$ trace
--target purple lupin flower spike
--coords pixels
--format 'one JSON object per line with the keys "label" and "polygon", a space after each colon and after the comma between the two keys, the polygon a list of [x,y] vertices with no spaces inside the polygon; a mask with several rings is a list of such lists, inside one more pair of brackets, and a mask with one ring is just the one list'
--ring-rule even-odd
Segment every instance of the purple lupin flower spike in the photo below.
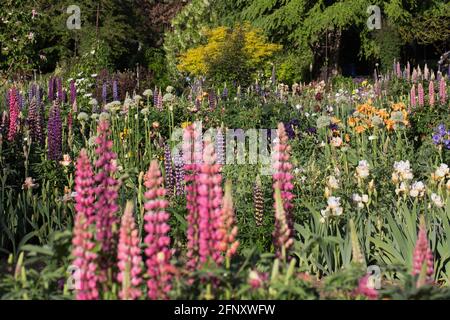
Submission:
{"label": "purple lupin flower spike", "polygon": [[30,131],[30,134],[32,141],[42,146],[44,144],[44,140],[42,124],[43,122],[41,118],[41,114],[40,109],[37,105],[36,100],[37,99],[33,98],[30,103],[27,120]]}
{"label": "purple lupin flower spike", "polygon": [[172,159],[170,147],[168,144],[165,144],[164,149],[164,157],[165,177],[165,183],[168,197],[169,197],[173,196],[174,190],[174,176],[172,166]]}
{"label": "purple lupin flower spike", "polygon": [[103,104],[106,105],[107,101],[107,85],[105,81],[102,86],[102,96]]}
{"label": "purple lupin flower spike", "polygon": [[158,104],[158,101],[159,91],[157,87],[155,86],[154,94],[153,99],[153,104],[156,108]]}
{"label": "purple lupin flower spike", "polygon": [[53,103],[53,104],[50,110],[48,122],[48,158],[51,160],[57,161],[61,160],[62,156],[62,123],[61,119],[60,112],[59,100],[57,98]]}
{"label": "purple lupin flower spike", "polygon": [[228,88],[225,86],[222,93],[222,99],[226,100],[228,96]]}
{"label": "purple lupin flower spike", "polygon": [[181,151],[179,153],[175,153],[174,156],[175,179],[176,195],[180,196],[184,194],[184,165],[182,156]]}
{"label": "purple lupin flower spike", "polygon": [[35,85],[33,84],[34,85],[30,85],[28,88],[28,101],[30,104],[34,96],[34,90],[33,90]]}
{"label": "purple lupin flower spike", "polygon": [[75,81],[73,80],[71,80],[70,85],[70,101],[69,101],[71,106],[73,106],[74,103],[76,99],[76,88]]}
{"label": "purple lupin flower spike", "polygon": [[214,90],[211,90],[209,94],[208,95],[208,99],[210,110],[214,110],[216,107],[216,96],[214,92]]}
{"label": "purple lupin flower spike", "polygon": [[117,80],[114,80],[113,83],[113,99],[114,101],[118,101],[119,100],[118,91],[118,85]]}
{"label": "purple lupin flower spike", "polygon": [[20,110],[23,110],[24,108],[24,100],[23,96],[19,91],[17,95],[18,101],[18,102]]}

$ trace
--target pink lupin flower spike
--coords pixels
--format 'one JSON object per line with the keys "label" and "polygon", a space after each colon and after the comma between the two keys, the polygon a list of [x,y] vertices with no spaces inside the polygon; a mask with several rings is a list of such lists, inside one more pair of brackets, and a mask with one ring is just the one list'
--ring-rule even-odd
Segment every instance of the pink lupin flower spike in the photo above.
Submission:
{"label": "pink lupin flower spike", "polygon": [[418,102],[420,107],[423,107],[424,105],[424,91],[422,83],[419,83],[418,86]]}
{"label": "pink lupin flower spike", "polygon": [[278,187],[280,190],[287,222],[292,235],[294,234],[293,225],[294,224],[293,217],[293,206],[292,201],[294,197],[292,193],[293,187],[292,181],[293,177],[292,171],[293,167],[290,161],[290,155],[291,147],[288,143],[288,138],[283,123],[278,124],[277,136],[278,140],[274,146],[273,163],[273,181],[274,179],[273,187],[274,191]]}
{"label": "pink lupin flower spike", "polygon": [[199,247],[200,263],[203,264],[211,260],[220,265],[223,261],[223,257],[220,251],[216,250],[222,240],[221,235],[218,231],[222,226],[222,214],[221,207],[223,194],[222,187],[221,165],[217,163],[216,155],[214,150],[215,148],[210,138],[208,136],[205,140],[205,144],[203,156],[203,162],[200,166],[197,178],[197,202],[199,217]]}
{"label": "pink lupin flower spike", "polygon": [[410,96],[410,100],[411,108],[417,107],[416,106],[416,90],[415,85],[414,83],[411,89]]}
{"label": "pink lupin flower spike", "polygon": [[187,270],[195,270],[199,265],[199,215],[197,201],[197,178],[199,167],[202,159],[202,142],[196,129],[194,124],[185,128],[183,132],[183,160],[185,173],[184,178],[185,179],[186,205],[188,213],[186,218],[187,222]]}
{"label": "pink lupin flower spike", "polygon": [[76,165],[75,182],[75,190],[76,194],[75,199],[75,209],[77,213],[83,212],[87,219],[89,223],[92,223],[94,219],[95,207],[94,209],[95,197],[95,185],[94,176],[91,164],[88,158],[86,150],[82,149],[80,152]]}
{"label": "pink lupin flower spike", "polygon": [[225,256],[230,259],[236,252],[240,242],[236,240],[238,229],[236,225],[234,211],[232,195],[231,186],[231,181],[228,181],[225,186],[225,193],[223,199],[221,228],[218,230],[220,242],[218,248],[220,251],[225,252]]}
{"label": "pink lupin flower spike", "polygon": [[433,255],[429,246],[427,235],[425,220],[424,216],[421,216],[420,219],[419,230],[417,239],[416,244],[413,255],[413,264],[412,275],[416,276],[419,275],[419,278],[417,282],[417,287],[423,286],[427,283],[432,283],[433,279],[434,271],[434,266]]}
{"label": "pink lupin flower spike", "polygon": [[76,300],[95,300],[99,298],[97,270],[97,255],[94,250],[95,244],[92,225],[89,224],[84,212],[78,212],[75,219],[72,243],[73,247],[72,254],[75,258],[72,264],[78,268],[75,272],[76,286]]}
{"label": "pink lupin flower spike", "polygon": [[431,107],[433,107],[435,103],[435,94],[434,85],[434,81],[430,81],[429,84],[429,103]]}
{"label": "pink lupin flower spike", "polygon": [[145,204],[145,230],[147,235],[144,240],[146,245],[145,254],[147,258],[146,262],[149,279],[147,283],[149,299],[169,299],[168,295],[172,287],[172,278],[176,268],[170,263],[172,253],[170,249],[170,239],[168,235],[170,230],[168,222],[169,218],[169,214],[166,210],[169,202],[165,199],[166,191],[163,186],[163,179],[157,161],[153,160],[146,175],[145,185],[147,189],[144,197],[148,200]]}
{"label": "pink lupin flower spike", "polygon": [[133,300],[137,299],[142,295],[140,287],[142,280],[141,276],[142,270],[142,265],[141,250],[139,246],[140,240],[138,236],[138,232],[133,215],[133,206],[131,202],[128,202],[121,220],[121,225],[119,233],[118,253],[117,255],[119,272],[116,279],[121,283],[121,288],[118,296],[123,300]]}

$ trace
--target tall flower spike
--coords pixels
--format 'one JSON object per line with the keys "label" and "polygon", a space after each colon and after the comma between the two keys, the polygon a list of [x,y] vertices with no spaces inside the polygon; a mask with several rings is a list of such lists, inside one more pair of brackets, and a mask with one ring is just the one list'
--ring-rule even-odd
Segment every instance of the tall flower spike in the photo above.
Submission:
{"label": "tall flower spike", "polygon": [[262,191],[261,180],[259,176],[257,176],[256,179],[254,187],[254,194],[253,192],[254,200],[254,215],[255,221],[257,226],[260,227],[263,225],[263,219],[264,203],[264,199]]}
{"label": "tall flower spike", "polygon": [[429,84],[429,103],[431,107],[433,107],[435,103],[435,94],[434,85],[434,81],[430,81]]}
{"label": "tall flower spike", "polygon": [[222,235],[218,230],[222,228],[221,207],[223,195],[222,191],[222,187],[221,165],[216,163],[216,156],[214,150],[215,148],[210,137],[206,137],[203,155],[203,162],[199,167],[198,177],[196,177],[197,183],[197,198],[196,202],[198,207],[199,223],[199,245],[200,263],[203,264],[211,260],[218,264],[222,264],[223,257],[219,251],[215,250],[222,240]]}
{"label": "tall flower spike", "polygon": [[95,246],[94,236],[93,229],[94,231],[93,225],[89,224],[88,220],[83,211],[77,212],[75,219],[72,243],[73,247],[72,254],[74,257],[73,265],[77,267],[75,274],[77,279],[76,296],[76,300],[97,300],[99,297],[97,270],[97,255],[94,250]]}
{"label": "tall flower spike", "polygon": [[[71,106],[73,106],[76,100],[76,85],[74,80],[71,80],[70,85],[70,99],[69,101]],[[74,110],[75,112],[77,111],[75,110]]]}
{"label": "tall flower spike", "polygon": [[37,99],[33,97],[30,103],[30,106],[28,112],[28,118],[27,120],[30,131],[30,133],[32,141],[42,146],[44,143],[44,138],[42,124],[41,114],[40,110],[37,105],[36,100]]}
{"label": "tall flower spike", "polygon": [[284,258],[292,245],[293,245],[293,241],[290,229],[287,222],[286,217],[283,206],[283,202],[280,190],[277,185],[274,192],[275,204],[275,229],[273,233],[273,237],[274,245],[276,249],[276,253],[278,257]]}
{"label": "tall flower spike", "polygon": [[419,83],[418,86],[418,98],[419,106],[422,107],[424,106],[424,91],[422,83]]}
{"label": "tall flower spike", "polygon": [[199,265],[199,215],[197,201],[197,182],[198,166],[202,156],[201,147],[202,142],[196,139],[198,134],[194,124],[185,128],[183,132],[183,156],[186,199],[186,205],[188,213],[186,218],[187,222],[187,270],[195,270]]}
{"label": "tall flower spike", "polygon": [[48,156],[50,160],[58,161],[62,159],[62,123],[60,113],[59,100],[55,99],[49,113],[49,117],[47,126],[48,142]]}
{"label": "tall flower spike", "polygon": [[142,281],[141,275],[142,271],[142,265],[141,250],[139,246],[140,242],[133,214],[133,205],[131,202],[127,202],[124,213],[122,217],[120,230],[119,234],[118,253],[117,257],[118,261],[118,269],[120,270],[117,276],[117,280],[121,283],[121,288],[119,292],[119,297],[123,300],[133,300],[138,299],[141,295],[140,285]]}
{"label": "tall flower spike", "polygon": [[290,162],[290,154],[291,148],[288,142],[288,138],[283,123],[279,123],[277,133],[278,141],[274,144],[273,165],[273,171],[274,169],[273,178],[274,182],[273,185],[273,189],[279,188],[281,193],[281,199],[282,197],[284,211],[286,215],[286,220],[292,236],[294,235],[294,231],[293,206],[292,201],[294,196],[291,191],[293,190],[293,185],[291,181],[293,180],[292,170],[293,166]]}
{"label": "tall flower spike", "polygon": [[85,216],[90,225],[94,221],[95,207],[94,209],[95,197],[95,186],[94,175],[91,164],[88,158],[86,150],[82,149],[80,152],[76,165],[75,180],[75,190],[76,194],[75,201],[75,209],[77,213],[82,212]]}
{"label": "tall flower spike", "polygon": [[95,244],[94,233],[95,227],[93,223],[94,205],[94,182],[92,168],[85,149],[82,149],[79,156],[76,164],[75,181],[75,192],[76,190],[75,205],[76,215],[74,228],[73,247],[74,265],[78,267],[77,274],[79,282],[75,297],[80,300],[90,300],[99,298],[97,271],[97,255],[94,250]]}
{"label": "tall flower spike", "polygon": [[180,196],[184,194],[184,166],[182,157],[179,153],[175,153],[174,156],[174,163],[175,175],[174,173],[175,180],[176,196]]}
{"label": "tall flower spike", "polygon": [[225,141],[224,132],[223,134],[224,129],[222,128],[218,128],[217,130],[216,141],[216,145],[217,163],[223,165],[225,164],[226,157],[225,154]]}
{"label": "tall flower spike", "polygon": [[115,164],[116,156],[112,149],[113,143],[110,139],[110,134],[109,123],[105,120],[99,122],[98,129],[98,134],[96,141],[97,147],[95,151],[98,157],[95,165],[97,172],[95,179],[97,185],[96,190],[96,201],[95,206],[96,212],[97,234],[97,239],[101,245],[102,259],[102,263],[101,267],[105,270],[113,264],[114,257],[111,255],[115,248],[115,238],[114,233],[116,229],[118,221],[116,215],[118,208],[117,203],[119,182],[113,177],[117,169]]}
{"label": "tall flower spike", "polygon": [[116,79],[115,81],[114,79],[112,88],[113,94],[113,99],[114,101],[118,101],[119,100],[118,89],[118,83]]}
{"label": "tall flower spike", "polygon": [[410,103],[412,108],[415,108],[416,106],[416,90],[415,85],[414,83],[411,89],[410,96]]}
{"label": "tall flower spike", "polygon": [[239,241],[235,240],[238,232],[238,228],[236,224],[233,203],[231,185],[231,181],[227,181],[225,188],[225,193],[223,199],[222,213],[221,220],[221,225],[219,230],[217,231],[219,240],[218,244],[217,249],[225,253],[226,258],[231,258],[236,252],[239,245]]}
{"label": "tall flower spike", "polygon": [[9,123],[8,138],[7,136],[8,141],[13,141],[15,138],[17,134],[19,117],[19,107],[17,99],[17,93],[15,88],[12,88],[9,92]]}
{"label": "tall flower spike", "polygon": [[396,67],[396,73],[398,78],[401,78],[402,76],[401,67],[400,62],[397,62]]}
{"label": "tall flower spike", "polygon": [[145,196],[147,200],[145,207],[146,212],[145,217],[145,230],[147,235],[144,240],[146,247],[145,251],[147,270],[149,278],[147,282],[148,292],[149,299],[168,299],[168,294],[172,287],[172,279],[174,271],[174,267],[170,262],[171,256],[169,232],[170,228],[168,222],[169,218],[169,214],[166,210],[168,202],[165,198],[166,191],[163,186],[163,178],[159,169],[157,161],[153,160],[146,175],[145,185],[147,189]]}
{"label": "tall flower spike", "polygon": [[416,244],[413,255],[413,268],[412,273],[414,276],[418,275],[419,277],[417,281],[417,288],[433,281],[434,268],[433,255],[429,246],[427,235],[426,225],[424,216],[421,216],[420,219],[419,230],[417,239]]}
{"label": "tall flower spike", "polygon": [[165,183],[167,191],[167,196],[169,197],[173,196],[174,192],[174,173],[172,167],[172,159],[171,152],[169,144],[166,143],[164,147],[164,157],[165,177]]}

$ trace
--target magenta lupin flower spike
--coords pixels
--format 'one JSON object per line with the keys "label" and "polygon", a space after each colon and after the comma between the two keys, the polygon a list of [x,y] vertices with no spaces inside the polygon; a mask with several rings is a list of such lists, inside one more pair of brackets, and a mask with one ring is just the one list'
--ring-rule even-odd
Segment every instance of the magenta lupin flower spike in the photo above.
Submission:
{"label": "magenta lupin flower spike", "polygon": [[95,200],[95,185],[94,176],[91,164],[88,158],[86,150],[82,149],[80,152],[76,165],[75,184],[75,190],[76,194],[75,199],[75,209],[77,213],[82,212],[87,218],[89,223],[94,222],[94,218],[95,210],[94,206]]}
{"label": "magenta lupin flower spike", "polygon": [[17,93],[15,88],[13,87],[9,92],[9,126],[8,135],[7,137],[8,141],[12,141],[15,139],[17,132],[18,127],[19,111],[19,107],[17,99]]}
{"label": "magenta lupin flower spike", "polygon": [[95,227],[93,224],[94,202],[94,182],[92,168],[86,152],[83,148],[80,153],[76,166],[75,181],[75,189],[76,193],[75,200],[75,205],[76,215],[72,241],[73,245],[72,255],[76,258],[73,263],[78,269],[75,274],[77,282],[76,285],[76,298],[79,300],[90,300],[99,299],[97,271],[97,255],[94,250],[95,244],[95,237],[94,233]]}
{"label": "magenta lupin flower spike", "polygon": [[114,231],[117,227],[118,220],[116,216],[118,209],[117,203],[119,182],[113,177],[117,169],[115,164],[116,156],[112,150],[113,142],[109,139],[110,133],[108,121],[100,121],[98,128],[98,135],[96,139],[97,147],[95,151],[98,157],[95,166],[98,172],[95,176],[96,185],[96,201],[95,205],[97,230],[97,239],[101,245],[102,259],[103,260],[101,265],[104,270],[112,265],[115,257],[111,257],[111,252],[114,252],[116,241]]}
{"label": "magenta lupin flower spike", "polygon": [[145,230],[147,235],[144,240],[146,247],[145,252],[148,277],[147,285],[148,289],[148,297],[151,299],[169,299],[168,295],[172,287],[172,279],[175,269],[170,261],[172,254],[170,247],[170,239],[168,235],[170,230],[168,222],[169,218],[169,214],[166,210],[169,202],[165,199],[166,191],[163,186],[163,179],[157,161],[153,160],[146,175],[145,184],[147,191],[144,196],[148,200],[145,204]]}
{"label": "magenta lupin flower spike", "polygon": [[137,299],[142,295],[140,287],[142,280],[142,263],[141,250],[139,246],[140,242],[133,214],[133,204],[128,201],[121,221],[121,225],[119,233],[118,253],[117,255],[119,272],[117,276],[117,279],[121,285],[119,296],[122,300],[133,300]]}

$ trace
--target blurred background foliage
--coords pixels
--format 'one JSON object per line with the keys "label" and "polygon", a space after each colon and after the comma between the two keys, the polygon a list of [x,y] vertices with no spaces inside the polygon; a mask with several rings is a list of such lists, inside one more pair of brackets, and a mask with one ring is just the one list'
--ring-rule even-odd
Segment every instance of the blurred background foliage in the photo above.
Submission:
{"label": "blurred background foliage", "polygon": [[[66,11],[73,1],[65,0],[3,0],[0,10],[0,75],[3,80],[21,76],[32,77],[34,72],[46,74],[52,72],[59,66],[67,68],[86,63],[82,58],[93,50],[103,55],[95,55],[95,69],[124,70],[134,70],[138,66],[149,69],[154,84],[158,86],[180,83],[185,80],[186,71],[198,76],[198,69],[207,63],[206,59],[198,63],[196,71],[176,68],[187,54],[200,50],[208,41],[208,37],[215,28],[222,27],[234,30],[237,25],[249,22],[255,29],[257,35],[267,39],[268,43],[280,45],[284,48],[270,59],[275,63],[277,79],[288,84],[330,75],[342,74],[346,76],[369,75],[377,62],[384,69],[390,68],[393,59],[404,61],[408,60],[413,64],[425,62],[434,69],[440,54],[449,49],[450,35],[450,3],[445,0],[403,0],[349,0],[343,1],[321,0],[154,0],[84,0],[79,2],[82,26],[81,30],[67,30],[66,21],[70,15]],[[230,58],[225,55],[208,63],[220,63],[214,70],[210,69],[206,72],[216,80],[235,81],[235,72],[223,65]],[[366,8],[371,5],[380,5],[382,17],[382,29],[369,31],[366,24],[369,15]],[[241,61],[245,65],[256,64],[253,58]]]}

